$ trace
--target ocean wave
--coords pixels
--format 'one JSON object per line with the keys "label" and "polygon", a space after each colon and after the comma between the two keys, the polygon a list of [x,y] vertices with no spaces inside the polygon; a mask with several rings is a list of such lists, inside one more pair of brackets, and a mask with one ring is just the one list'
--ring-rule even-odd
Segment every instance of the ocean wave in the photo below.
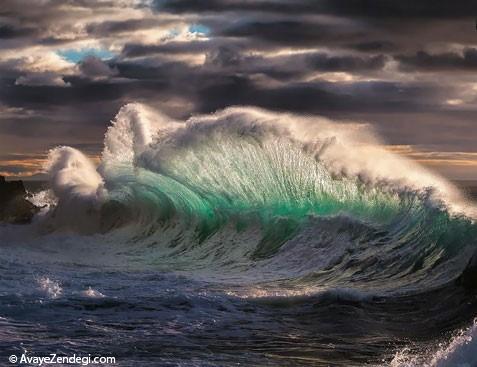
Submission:
{"label": "ocean wave", "polygon": [[[194,116],[183,122],[172,120],[144,105],[130,104],[121,109],[106,133],[104,147],[98,167],[85,155],[76,149],[62,146],[51,150],[46,168],[50,181],[49,189],[36,194],[30,198],[36,205],[45,206],[31,225],[20,228],[7,225],[1,228],[3,246],[10,248],[4,262],[17,264],[15,269],[33,266],[67,269],[116,269],[133,271],[173,273],[200,284],[199,294],[205,292],[221,311],[232,304],[235,311],[257,309],[274,318],[274,310],[308,315],[303,320],[304,330],[308,330],[308,317],[326,321],[332,315],[343,318],[341,326],[354,330],[362,341],[367,332],[365,327],[374,327],[375,337],[402,343],[402,326],[408,316],[420,323],[415,334],[437,321],[437,329],[455,330],[475,318],[474,298],[477,281],[477,267],[475,209],[453,185],[412,162],[389,152],[364,124],[336,123],[326,119],[275,113],[254,108],[234,107],[209,115]],[[394,366],[451,366],[444,361],[472,361],[474,329],[468,329],[446,344],[428,349],[436,352],[434,357],[426,350],[403,349],[393,357],[386,348],[383,358]],[[55,301],[69,302],[62,285],[49,276],[36,279],[41,295]],[[81,302],[96,302],[113,294],[116,288],[106,288],[104,295],[88,282],[78,287]],[[144,292],[149,295],[158,278],[144,280]],[[197,292],[180,277],[181,289],[187,294]],[[428,314],[428,309],[435,304],[438,318]],[[354,329],[350,324],[357,315],[363,315]],[[167,281],[164,289],[178,285]]]}
{"label": "ocean wave", "polygon": [[82,152],[70,147],[59,147],[51,150],[46,168],[50,179],[50,192],[35,196],[35,201],[48,200],[48,205],[36,223],[42,233],[67,233],[84,235],[113,234],[116,242],[128,244],[148,262],[177,269],[194,270],[196,275],[226,281],[240,274],[240,278],[263,281],[265,292],[274,292],[276,282],[281,282],[284,292],[298,287],[298,293],[310,288],[353,289],[364,294],[372,290],[384,295],[433,289],[457,280],[467,288],[477,273],[469,260],[475,252],[476,226],[472,217],[472,208],[451,184],[409,161],[385,150],[365,126],[350,123],[338,124],[325,119],[274,113],[254,108],[230,108],[211,115],[195,116],[184,122],[173,121],[143,105],[131,104],[121,109],[106,134],[104,148],[98,169]]}
{"label": "ocean wave", "polygon": [[384,149],[366,128],[358,124],[337,124],[322,118],[308,118],[286,114],[278,114],[252,108],[232,108],[210,115],[192,117],[185,122],[172,121],[142,105],[132,104],[123,107],[106,133],[101,162],[98,169],[79,151],[70,147],[59,147],[51,150],[46,167],[54,194],[59,199],[55,209],[58,227],[67,225],[68,218],[72,227],[89,227],[77,219],[90,216],[90,230],[99,230],[98,225],[105,213],[123,211],[121,225],[133,221],[147,224],[178,217],[188,222],[194,221],[214,227],[238,216],[256,215],[262,220],[284,217],[302,218],[309,214],[328,215],[347,213],[359,218],[384,223],[391,221],[399,215],[418,216],[421,211],[440,210],[469,214],[473,209],[452,185],[415,164]]}

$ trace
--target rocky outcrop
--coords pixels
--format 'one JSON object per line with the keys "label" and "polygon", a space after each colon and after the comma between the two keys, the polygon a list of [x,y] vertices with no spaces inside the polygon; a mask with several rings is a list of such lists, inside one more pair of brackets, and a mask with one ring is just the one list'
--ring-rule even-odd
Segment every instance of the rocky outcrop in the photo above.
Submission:
{"label": "rocky outcrop", "polygon": [[22,181],[6,181],[4,177],[0,175],[0,222],[5,222],[9,223],[22,224],[29,223],[33,217],[40,209],[26,199],[27,193]]}

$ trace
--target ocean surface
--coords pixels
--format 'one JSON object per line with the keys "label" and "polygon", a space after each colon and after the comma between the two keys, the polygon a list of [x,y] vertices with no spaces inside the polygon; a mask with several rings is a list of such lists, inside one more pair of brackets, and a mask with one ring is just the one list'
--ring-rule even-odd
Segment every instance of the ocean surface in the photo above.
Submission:
{"label": "ocean surface", "polygon": [[32,202],[43,207],[31,225],[0,225],[0,365],[8,365],[8,355],[115,356],[117,366],[317,366],[477,367],[477,228],[474,202],[476,190],[470,184],[463,190],[410,161],[389,152],[373,134],[360,124],[337,124],[324,119],[275,113],[251,108],[231,108],[212,115],[195,116],[184,122],[171,120],[145,105],[124,105],[106,133],[99,167],[73,147],[59,147],[50,151],[47,167],[48,183],[27,183]]}

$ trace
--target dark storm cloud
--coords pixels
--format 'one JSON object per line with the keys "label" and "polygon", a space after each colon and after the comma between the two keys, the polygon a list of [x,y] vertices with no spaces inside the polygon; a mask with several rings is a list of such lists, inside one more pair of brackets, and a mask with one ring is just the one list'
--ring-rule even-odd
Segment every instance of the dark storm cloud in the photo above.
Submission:
{"label": "dark storm cloud", "polygon": [[[188,70],[180,70],[184,75],[201,73],[207,68],[209,72],[220,74],[233,72],[248,75],[263,74],[275,79],[285,79],[303,76],[316,71],[331,72],[337,71],[344,72],[357,72],[376,71],[385,67],[386,59],[384,55],[369,56],[351,55],[331,55],[321,52],[310,52],[291,55],[271,56],[249,55],[244,49],[244,45],[239,43],[226,45],[225,42],[207,42],[201,41],[189,43],[171,43],[163,46],[159,45],[152,46],[133,44],[126,45],[122,52],[122,57],[134,57],[152,55],[161,55],[197,52],[203,52],[206,56],[204,66],[188,69],[185,64],[167,62],[166,58],[161,64],[165,64],[172,68],[179,68],[184,67]],[[158,65],[158,59],[154,59]],[[130,73],[127,77],[131,77]]]}
{"label": "dark storm cloud", "polygon": [[325,25],[315,22],[300,20],[283,20],[241,22],[234,24],[222,31],[222,35],[230,37],[246,37],[259,39],[280,44],[305,45],[317,45],[321,41],[326,43],[342,39],[343,40],[360,36],[360,33],[355,33],[339,25]]}
{"label": "dark storm cloud", "polygon": [[100,82],[90,82],[77,77],[64,78],[66,82],[71,83],[71,87],[67,87],[44,85],[28,86],[30,85],[12,85],[0,89],[0,100],[11,106],[23,107],[27,106],[42,109],[46,109],[63,104],[75,104],[80,102],[95,101],[100,100],[106,102],[118,99],[126,93],[127,86],[122,88],[120,84],[116,85],[110,83]]}
{"label": "dark storm cloud", "polygon": [[109,77],[114,75],[117,73],[117,69],[112,68],[106,63],[102,60],[97,57],[93,56],[88,56],[79,63],[79,68],[83,75],[87,77],[94,78]]}
{"label": "dark storm cloud", "polygon": [[308,83],[290,83],[281,87],[266,88],[255,85],[248,79],[236,76],[227,78],[204,85],[199,94],[207,97],[200,100],[200,112],[210,112],[232,104],[245,105],[254,105],[275,110],[290,111],[301,113],[318,113],[328,115],[334,115],[338,112],[342,112],[348,116],[352,113],[372,113],[412,111],[426,111],[432,106],[436,91],[431,86],[409,85],[381,82],[368,82],[340,84],[326,82]]}
{"label": "dark storm cloud", "polygon": [[190,53],[206,52],[212,48],[216,47],[217,42],[215,41],[202,41],[180,42],[169,42],[165,44],[156,44],[152,45],[138,44],[127,44],[123,47],[122,54],[123,57],[133,57],[146,56],[156,54],[167,54]]}
{"label": "dark storm cloud", "polygon": [[392,51],[393,49],[396,45],[391,42],[387,41],[365,41],[360,43],[352,44],[348,45],[348,47],[359,51],[367,52],[371,51],[378,52],[388,51]]}
{"label": "dark storm cloud", "polygon": [[232,11],[242,11],[265,12],[282,13],[293,14],[307,12],[316,12],[316,2],[299,0],[293,1],[259,1],[221,0],[206,0],[202,1],[186,0],[155,0],[152,5],[156,10],[169,11],[179,13],[223,12]]}
{"label": "dark storm cloud", "polygon": [[9,39],[21,37],[26,37],[35,34],[35,28],[29,27],[16,27],[12,25],[1,25],[0,23],[0,39]]}
{"label": "dark storm cloud", "polygon": [[327,0],[265,1],[221,0],[205,0],[201,1],[189,0],[154,0],[155,9],[166,10],[180,13],[241,11],[252,12],[270,12],[288,14],[294,14],[298,13],[305,14],[313,13],[318,14],[329,14],[341,16],[383,17],[398,18],[420,17],[425,18],[452,18],[467,17],[475,12],[475,2],[471,0],[452,1],[448,0],[437,1],[433,0],[423,0],[419,1],[407,0],[396,1],[392,0]]}
{"label": "dark storm cloud", "polygon": [[472,0],[463,0],[459,1],[447,0],[436,1],[434,0],[422,0],[418,1],[412,0],[403,0],[399,1],[391,0],[325,0],[320,2],[324,12],[336,15],[347,16],[398,18],[404,19],[411,18],[466,18],[475,13],[475,2]]}
{"label": "dark storm cloud", "polygon": [[308,61],[312,68],[316,70],[329,71],[350,71],[373,70],[382,69],[385,64],[386,58],[382,55],[371,57],[343,56],[332,56],[322,53],[316,54],[308,57]]}
{"label": "dark storm cloud", "polygon": [[[173,62],[150,65],[133,62],[117,62],[114,66],[118,71],[118,77],[136,80],[138,90],[149,88],[150,92],[159,92],[170,97],[176,95],[185,96],[195,103],[197,111],[209,112],[232,105],[254,105],[277,110],[288,110],[296,112],[321,113],[344,111],[348,113],[355,111],[381,112],[426,110],[438,100],[443,92],[433,84],[416,84],[385,82],[361,82],[333,83],[324,81],[310,82],[292,82],[279,86],[258,85],[251,76],[256,73],[265,74],[276,79],[290,79],[310,70],[301,67],[306,64],[311,70],[332,71],[352,71],[381,69],[384,64],[384,56],[366,57],[331,57],[321,53],[293,56],[277,57],[272,60],[259,57],[244,58],[229,48],[221,48],[216,53],[209,55],[204,66],[191,66],[184,63]],[[295,59],[296,68],[288,66]]]}
{"label": "dark storm cloud", "polygon": [[39,72],[35,73],[28,73],[17,78],[14,85],[33,86],[56,86],[65,87],[69,85],[63,81],[62,77],[53,72]]}
{"label": "dark storm cloud", "polygon": [[366,0],[336,0],[256,1],[223,0],[203,1],[181,0],[159,0],[154,2],[154,7],[159,13],[170,12],[191,16],[210,27],[214,36],[239,37],[249,39],[251,43],[257,40],[297,47],[304,46],[313,46],[348,47],[362,52],[411,50],[415,51],[427,43],[434,42],[475,42],[475,20],[473,15],[475,11],[475,2],[467,0],[456,2],[448,0],[438,2],[427,0],[422,1]]}
{"label": "dark storm cloud", "polygon": [[477,70],[477,48],[465,48],[462,53],[451,52],[436,54],[431,54],[422,50],[413,55],[405,55],[397,56],[396,59],[400,61],[402,69],[410,71],[415,70],[426,71],[430,72],[435,71],[459,71],[463,72],[468,71]]}
{"label": "dark storm cloud", "polygon": [[[0,162],[14,159],[1,158],[23,144],[27,151],[35,155],[56,144],[84,145],[92,155],[99,151],[104,130],[122,104],[134,101],[145,102],[175,117],[184,118],[195,112],[209,112],[232,105],[254,105],[275,110],[324,115],[336,118],[369,121],[393,144],[429,145],[433,142],[447,150],[472,150],[475,143],[468,138],[474,131],[471,124],[477,93],[472,92],[477,84],[477,51],[475,47],[475,1],[386,0],[174,0],[137,1],[55,0],[3,0],[0,6],[0,137]],[[98,54],[79,56],[77,60],[65,60],[64,51],[94,48]]]}
{"label": "dark storm cloud", "polygon": [[289,55],[269,57],[251,56],[246,57],[228,48],[221,48],[218,52],[209,54],[207,61],[215,66],[238,72],[245,75],[251,75],[262,74],[277,80],[290,80],[302,78],[306,76],[310,76],[317,72],[352,72],[357,74],[377,72],[385,66],[386,59],[383,55],[371,56],[331,55],[325,53],[317,52]]}

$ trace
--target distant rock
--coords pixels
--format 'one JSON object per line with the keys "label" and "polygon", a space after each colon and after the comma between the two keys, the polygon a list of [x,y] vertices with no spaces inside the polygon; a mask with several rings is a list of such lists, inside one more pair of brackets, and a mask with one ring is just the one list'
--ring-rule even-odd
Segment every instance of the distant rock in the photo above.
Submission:
{"label": "distant rock", "polygon": [[6,181],[4,177],[0,175],[0,221],[8,223],[23,224],[29,223],[34,215],[39,211],[39,208],[26,199],[27,193],[22,181]]}

